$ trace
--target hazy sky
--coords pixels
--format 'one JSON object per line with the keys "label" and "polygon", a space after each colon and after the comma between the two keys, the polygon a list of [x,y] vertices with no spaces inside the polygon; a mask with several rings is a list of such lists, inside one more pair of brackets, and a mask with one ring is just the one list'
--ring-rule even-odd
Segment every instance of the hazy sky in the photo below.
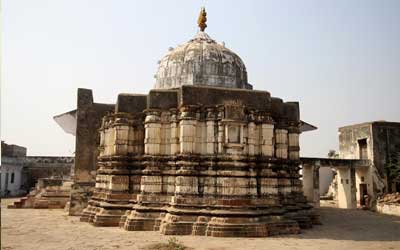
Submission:
{"label": "hazy sky", "polygon": [[208,15],[208,27],[206,31],[214,40],[225,42],[227,47],[236,52],[243,60],[247,67],[249,82],[258,90],[267,90],[274,96],[280,97],[287,101],[299,101],[302,119],[317,126],[319,130],[302,134],[301,139],[302,156],[325,156],[329,149],[338,149],[337,130],[340,126],[374,120],[400,121],[400,1],[379,0],[275,1],[194,1],[184,0],[178,1],[86,0],[2,0],[1,73],[1,139],[9,143],[27,146],[29,155],[71,155],[74,151],[74,137],[66,133],[52,120],[53,116],[76,108],[76,88],[81,87],[93,89],[95,102],[114,103],[119,92],[146,93],[153,87],[158,60],[167,52],[169,46],[174,47],[191,39],[197,32],[196,22],[200,7],[205,5]]}

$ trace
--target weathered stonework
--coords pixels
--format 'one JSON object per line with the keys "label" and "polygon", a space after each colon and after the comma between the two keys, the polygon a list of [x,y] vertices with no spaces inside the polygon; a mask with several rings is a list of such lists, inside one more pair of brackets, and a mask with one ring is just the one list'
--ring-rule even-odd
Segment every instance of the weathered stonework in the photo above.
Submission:
{"label": "weathered stonework", "polygon": [[156,82],[155,89],[164,89],[177,88],[183,85],[203,85],[248,89],[252,89],[252,87],[247,81],[247,73],[246,68],[240,57],[230,50],[223,44],[219,44],[204,32],[199,31],[197,35],[188,42],[175,48],[170,50],[159,62],[159,66],[156,75]]}
{"label": "weathered stonework", "polygon": [[[27,195],[28,194],[32,197],[29,193],[32,188],[35,188],[35,195],[38,188],[37,184],[38,182],[45,183],[56,183],[56,179],[60,180],[59,184],[62,184],[61,180],[69,180],[71,169],[74,164],[74,157],[62,156],[26,156],[27,148],[16,145],[10,145],[1,140],[1,159],[0,170],[1,174],[0,187],[0,196],[3,197]],[[39,189],[49,186],[55,187],[52,185],[46,185],[43,187],[39,187]],[[20,200],[25,200],[28,198],[25,197]],[[47,180],[51,179],[55,181]]]}
{"label": "weathered stonework", "polygon": [[[203,8],[199,20],[200,31],[195,38],[171,51],[160,61],[155,88],[146,95],[119,95],[114,111],[104,115],[98,127],[100,145],[95,149],[92,138],[86,143],[92,148],[84,148],[94,155],[98,153],[95,189],[92,196],[81,216],[81,221],[89,222],[97,226],[118,226],[131,231],[158,231],[167,235],[201,235],[221,237],[262,237],[280,234],[299,233],[301,228],[309,228],[320,221],[303,195],[299,172],[299,136],[302,123],[299,116],[299,106],[297,102],[284,102],[278,98],[272,98],[267,91],[253,91],[247,80],[247,71],[240,57],[212,39],[205,32],[206,13]],[[95,137],[91,126],[77,127],[77,147],[79,130],[89,130],[90,138]]]}
{"label": "weathered stonework", "polygon": [[75,151],[75,163],[73,171],[74,173],[73,179],[74,183],[71,187],[71,196],[69,206],[69,215],[80,215],[82,211],[87,205],[88,200],[94,190],[96,171],[96,161],[98,154],[98,139],[99,135],[97,130],[100,126],[103,117],[108,112],[114,111],[114,106],[116,105],[94,103],[93,98],[92,91],[87,89],[78,89],[77,108],[76,142]]}
{"label": "weathered stonework", "polygon": [[[157,230],[164,234],[257,237],[288,233],[299,233],[301,228],[308,228],[318,222],[318,218],[307,203],[303,195],[299,172],[299,147],[298,140],[300,122],[298,103],[285,103],[277,98],[271,98],[269,92],[206,87],[183,86],[174,90],[151,90],[146,100],[140,96],[125,96],[129,99],[142,99],[141,108],[129,110],[129,112],[115,112],[104,117],[100,129],[100,141],[96,187],[88,206],[84,211],[81,220],[90,222],[97,226],[120,226],[128,230]],[[117,103],[116,110],[121,109]],[[275,111],[271,107],[278,107]]]}
{"label": "weathered stonework", "polygon": [[[363,168],[356,169],[354,182],[355,186],[357,202],[359,206],[366,206],[372,209],[376,209],[377,198],[384,193],[389,192],[397,192],[400,188],[400,184],[388,179],[386,166],[390,159],[395,159],[400,151],[400,123],[396,122],[376,121],[346,126],[339,128],[339,150],[341,158],[350,159],[368,159],[371,163]],[[367,202],[364,198],[365,194],[369,196]]]}

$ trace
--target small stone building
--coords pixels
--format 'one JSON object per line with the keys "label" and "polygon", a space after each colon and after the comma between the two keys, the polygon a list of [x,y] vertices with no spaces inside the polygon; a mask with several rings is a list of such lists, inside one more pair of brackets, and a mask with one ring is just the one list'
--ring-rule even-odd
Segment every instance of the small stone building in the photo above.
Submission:
{"label": "small stone building", "polygon": [[398,183],[393,182],[387,178],[387,170],[385,167],[390,158],[397,157],[400,153],[400,122],[375,121],[346,126],[339,128],[339,148],[340,158],[347,159],[361,159],[370,161],[369,166],[355,169],[355,179],[356,197],[358,205],[365,205],[365,195],[369,195],[371,200],[375,200],[377,195],[387,192],[392,192],[399,191]]}
{"label": "small stone building", "polygon": [[3,141],[1,141],[1,151],[0,182],[0,196],[3,197],[12,196],[16,196],[24,194],[27,190],[26,181],[26,175],[23,174],[24,168],[24,163],[26,156],[27,148],[16,145],[11,145],[7,144]]}
{"label": "small stone building", "polygon": [[[400,123],[396,122],[376,121],[346,126],[339,128],[339,153],[338,157],[332,158],[309,158],[305,157],[301,158],[302,165],[303,185],[303,190],[309,202],[315,206],[319,206],[320,202],[321,187],[320,184],[321,180],[332,180],[332,176],[331,169],[335,169],[336,175],[331,187],[335,194],[338,208],[348,208],[353,209],[359,207],[368,208],[372,210],[377,210],[377,199],[382,195],[386,193],[393,193],[400,190],[400,185],[398,180],[400,172]],[[388,169],[388,162],[397,162],[394,173]]]}
{"label": "small stone building", "polygon": [[279,98],[271,96],[269,92],[253,90],[247,79],[247,70],[240,57],[204,32],[206,16],[204,8],[199,18],[200,30],[194,38],[170,51],[160,60],[154,88],[147,95],[135,94],[120,94],[115,104],[94,103],[91,90],[78,89],[77,109],[55,117],[56,121],[68,132],[76,135],[76,150],[74,183],[71,188],[70,215],[81,215],[81,220],[90,222],[97,226],[119,226],[127,230],[139,231],[156,230],[164,234],[226,236],[243,236],[254,237],[299,232],[301,228],[308,228],[319,221],[303,194],[299,171],[299,134],[313,127],[300,120],[299,104],[295,102],[286,102]]}

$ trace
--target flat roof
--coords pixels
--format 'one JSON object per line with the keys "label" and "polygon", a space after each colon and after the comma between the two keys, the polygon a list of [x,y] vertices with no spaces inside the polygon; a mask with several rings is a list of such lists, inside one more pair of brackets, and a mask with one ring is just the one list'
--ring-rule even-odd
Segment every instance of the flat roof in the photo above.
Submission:
{"label": "flat roof", "polygon": [[376,121],[372,121],[360,123],[356,124],[348,125],[340,127],[339,126],[339,130],[344,129],[355,127],[358,127],[368,125],[382,125],[399,126],[400,128],[400,122],[394,122],[382,120],[378,120]]}
{"label": "flat roof", "polygon": [[351,167],[369,167],[371,164],[370,160],[352,159],[332,158],[328,158],[308,157],[301,157],[300,160],[302,164],[310,164],[314,165],[317,164],[321,166],[322,167],[346,167],[344,166]]}

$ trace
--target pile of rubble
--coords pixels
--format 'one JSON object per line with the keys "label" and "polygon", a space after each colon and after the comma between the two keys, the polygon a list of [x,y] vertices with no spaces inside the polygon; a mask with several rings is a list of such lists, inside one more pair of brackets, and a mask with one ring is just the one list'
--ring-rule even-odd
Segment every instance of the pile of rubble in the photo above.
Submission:
{"label": "pile of rubble", "polygon": [[400,204],[400,193],[396,192],[396,193],[385,194],[385,195],[378,199],[379,204],[380,203],[383,203]]}

